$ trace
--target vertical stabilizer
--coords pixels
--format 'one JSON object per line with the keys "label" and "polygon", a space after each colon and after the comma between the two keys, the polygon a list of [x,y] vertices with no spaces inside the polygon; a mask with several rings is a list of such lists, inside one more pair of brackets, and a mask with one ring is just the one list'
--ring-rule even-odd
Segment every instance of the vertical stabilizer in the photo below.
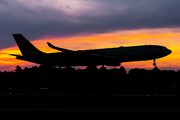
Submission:
{"label": "vertical stabilizer", "polygon": [[23,56],[31,56],[39,54],[45,54],[39,50],[25,38],[23,35],[19,34],[13,34],[13,36],[21,52]]}

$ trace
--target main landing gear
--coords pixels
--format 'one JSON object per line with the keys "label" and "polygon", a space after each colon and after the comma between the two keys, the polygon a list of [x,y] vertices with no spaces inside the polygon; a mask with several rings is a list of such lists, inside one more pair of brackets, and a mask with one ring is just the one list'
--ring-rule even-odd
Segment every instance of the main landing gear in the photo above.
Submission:
{"label": "main landing gear", "polygon": [[154,61],[153,66],[156,66],[156,62],[155,64],[156,60],[155,58]]}

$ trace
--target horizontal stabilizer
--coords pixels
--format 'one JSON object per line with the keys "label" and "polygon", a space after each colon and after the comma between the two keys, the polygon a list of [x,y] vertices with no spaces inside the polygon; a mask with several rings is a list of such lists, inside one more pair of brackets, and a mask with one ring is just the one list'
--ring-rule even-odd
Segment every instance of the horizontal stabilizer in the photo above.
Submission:
{"label": "horizontal stabilizer", "polygon": [[18,57],[22,55],[10,54],[9,55]]}

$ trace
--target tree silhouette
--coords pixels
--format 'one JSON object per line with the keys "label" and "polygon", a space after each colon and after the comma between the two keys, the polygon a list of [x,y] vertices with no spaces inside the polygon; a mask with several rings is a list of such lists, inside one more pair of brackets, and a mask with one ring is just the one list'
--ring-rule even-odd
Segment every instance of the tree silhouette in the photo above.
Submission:
{"label": "tree silhouette", "polygon": [[130,70],[128,74],[123,66],[118,69],[116,68],[112,69],[108,69],[103,65],[99,70],[94,67],[92,69],[88,68],[83,70],[79,69],[77,70],[71,67],[67,67],[62,69],[61,67],[57,68],[56,67],[46,66],[40,65],[39,67],[35,66],[31,68],[24,67],[26,68],[22,69],[18,64],[15,68],[15,72],[11,71],[12,72],[3,71],[5,72],[0,72],[0,85],[1,89],[9,88],[10,86],[14,89],[24,89],[24,87],[34,91],[36,93],[39,88],[43,87],[47,87],[51,93],[71,94],[74,93],[80,94],[81,93],[86,94],[90,93],[97,94],[126,94],[124,93],[133,94],[153,94],[157,93],[162,94],[180,94],[180,84],[179,80],[180,76],[180,71],[176,72],[172,70],[165,70],[161,71],[157,66],[150,70],[136,68]]}
{"label": "tree silhouette", "polygon": [[16,68],[15,71],[17,72],[21,72],[22,70],[20,66],[18,65],[14,68]]}

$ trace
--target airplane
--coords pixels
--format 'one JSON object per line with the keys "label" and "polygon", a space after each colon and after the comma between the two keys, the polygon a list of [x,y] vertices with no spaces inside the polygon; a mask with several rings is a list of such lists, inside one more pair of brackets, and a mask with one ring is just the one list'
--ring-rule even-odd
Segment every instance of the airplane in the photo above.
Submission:
{"label": "airplane", "polygon": [[60,67],[67,66],[95,66],[99,65],[114,66],[119,66],[124,62],[143,61],[150,60],[154,60],[154,61],[153,65],[156,66],[156,59],[164,57],[170,54],[172,51],[163,46],[157,45],[150,45],[132,46],[126,47],[122,46],[114,48],[97,49],[83,50],[76,50],[78,51],[57,47],[48,42],[47,43],[50,48],[57,50],[61,52],[51,53],[46,53],[39,50],[24,37],[23,35],[19,34],[13,34],[13,36],[22,54],[23,55],[10,54],[8,55],[16,56],[16,59],[27,61],[35,63],[40,64],[51,66],[62,66]]}

